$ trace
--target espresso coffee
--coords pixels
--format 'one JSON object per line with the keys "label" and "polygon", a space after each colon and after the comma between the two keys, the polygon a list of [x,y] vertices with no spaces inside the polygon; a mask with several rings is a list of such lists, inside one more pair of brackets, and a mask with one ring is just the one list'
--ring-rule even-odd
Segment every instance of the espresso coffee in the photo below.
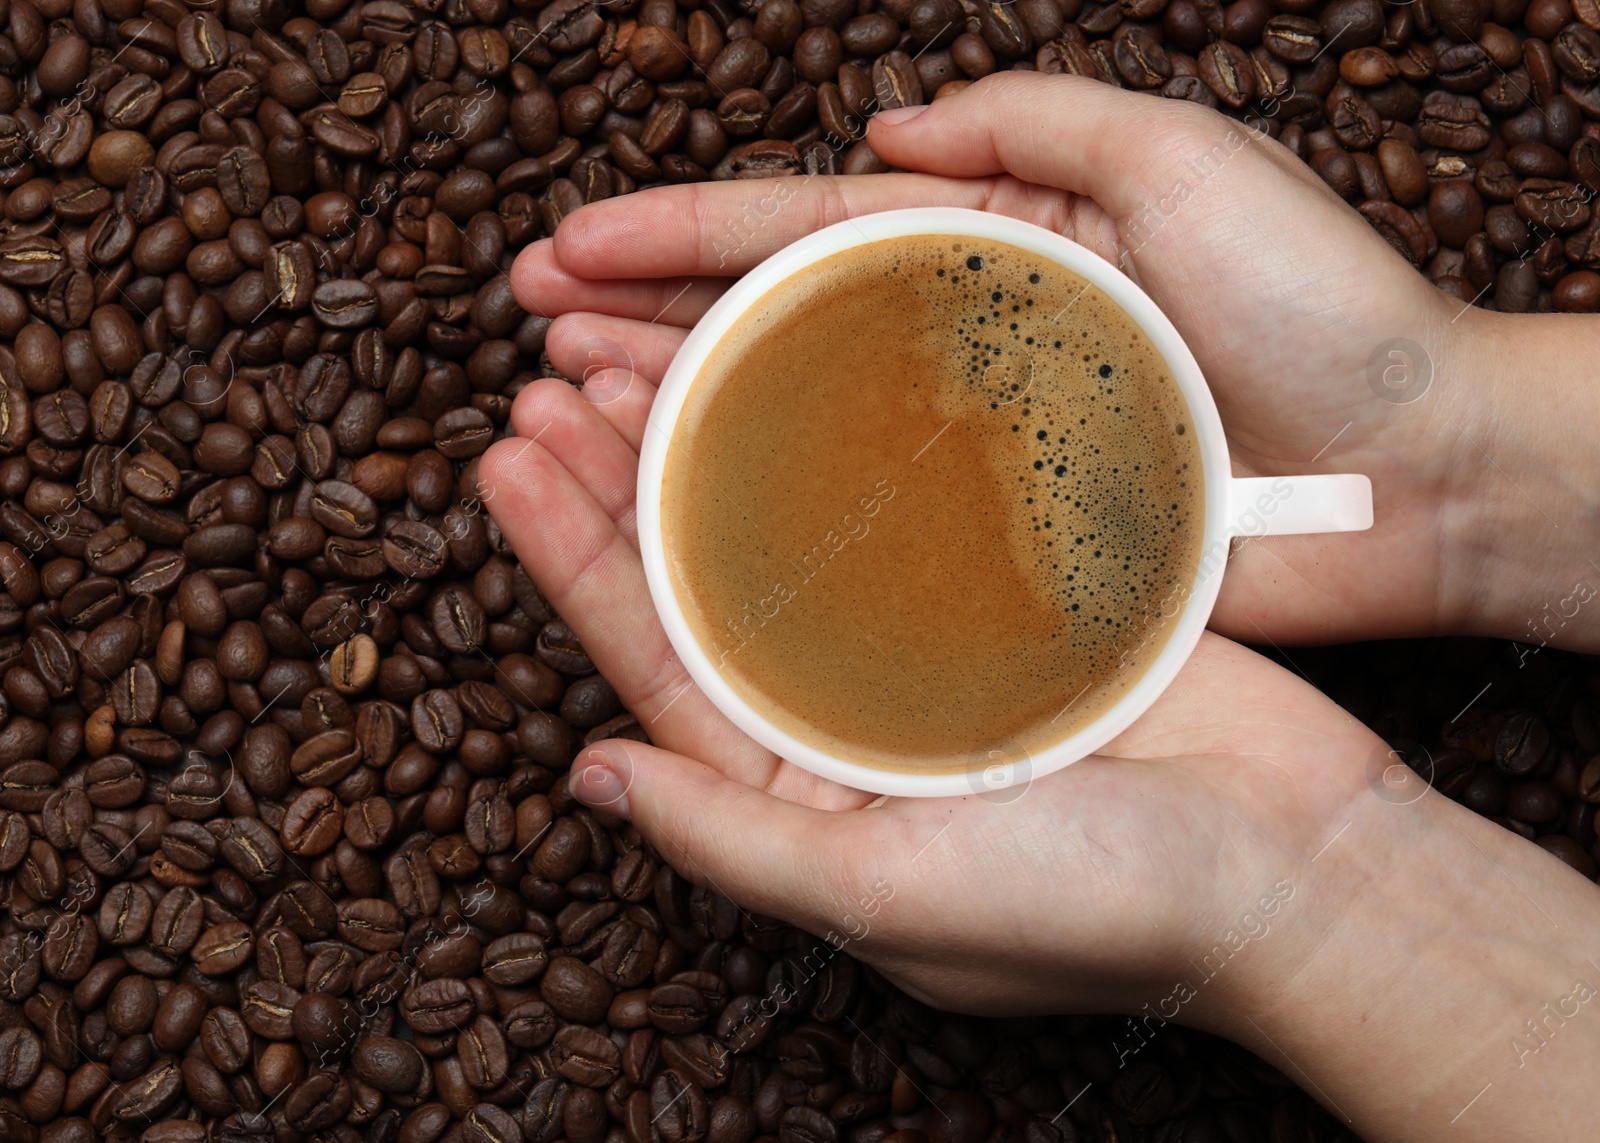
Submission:
{"label": "espresso coffee", "polygon": [[663,532],[671,582],[698,642],[745,701],[788,734],[834,756],[873,768],[928,773],[978,769],[1049,747],[1094,720],[1131,688],[1164,646],[1195,574],[1204,522],[1202,463],[1188,408],[1163,359],[1135,323],[1104,293],[1052,261],[1001,242],[931,235],[874,242],[829,257],[767,293],[712,352],[692,389],[667,454],[662,495]]}

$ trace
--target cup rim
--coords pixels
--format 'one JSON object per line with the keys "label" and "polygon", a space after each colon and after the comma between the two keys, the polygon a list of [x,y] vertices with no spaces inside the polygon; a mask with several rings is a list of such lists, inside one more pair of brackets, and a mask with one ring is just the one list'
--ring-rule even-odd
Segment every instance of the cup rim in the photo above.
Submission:
{"label": "cup rim", "polygon": [[[1022,791],[1013,789],[1086,757],[1127,729],[1169,686],[1198,643],[1215,604],[1229,549],[1227,513],[1231,471],[1226,439],[1213,396],[1191,351],[1163,312],[1139,286],[1108,261],[1059,233],[1007,216],[958,207],[926,207],[893,210],[854,217],[810,233],[771,255],[728,289],[691,330],[657,388],[640,454],[635,511],[641,556],[651,597],[670,643],[696,686],[741,730],[773,752],[822,777],[865,791],[893,796],[950,796],[980,794],[1010,801]],[[919,235],[944,235],[1008,243],[1058,263],[1110,297],[1142,331],[1167,364],[1188,407],[1197,438],[1204,485],[1200,559],[1167,642],[1143,674],[1106,712],[1070,736],[1032,754],[1007,741],[974,744],[974,767],[964,772],[922,774],[880,769],[836,757],[790,735],[760,714],[724,679],[692,631],[668,573],[660,507],[668,449],[693,385],[710,354],[753,304],[782,282],[823,259],[872,242]]]}

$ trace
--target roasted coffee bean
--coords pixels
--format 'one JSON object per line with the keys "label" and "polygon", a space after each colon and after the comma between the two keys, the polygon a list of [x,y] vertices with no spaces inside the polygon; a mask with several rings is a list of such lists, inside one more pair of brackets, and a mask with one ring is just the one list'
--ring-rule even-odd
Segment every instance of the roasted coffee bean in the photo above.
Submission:
{"label": "roasted coffee bean", "polygon": [[561,957],[552,962],[541,980],[541,993],[549,1004],[562,1016],[577,1023],[593,1024],[601,1020],[613,997],[613,991],[602,975],[573,957]]}
{"label": "roasted coffee bean", "polygon": [[464,981],[450,978],[421,982],[408,990],[400,999],[401,1009],[408,1023],[419,1032],[426,1034],[437,1034],[456,1031],[473,1013],[472,993]]}
{"label": "roasted coffee bean", "polygon": [[324,787],[315,787],[305,791],[286,808],[279,833],[286,851],[299,856],[316,856],[332,848],[342,834],[344,826],[344,810],[333,792]]}
{"label": "roasted coffee bean", "polygon": [[488,1091],[498,1088],[505,1080],[510,1061],[507,1045],[498,1023],[487,1015],[480,1015],[457,1035],[456,1046],[463,1076],[472,1087],[481,1091]]}
{"label": "roasted coffee bean", "polygon": [[27,1087],[38,1074],[44,1055],[40,1039],[32,1030],[25,1027],[12,1027],[0,1033],[0,1085],[15,1090]]}
{"label": "roasted coffee bean", "polygon": [[1464,98],[1436,91],[1426,98],[1417,119],[1417,130],[1422,140],[1432,146],[1465,153],[1478,151],[1487,146],[1490,138],[1489,121],[1482,109]]}
{"label": "roasted coffee bean", "polygon": [[434,595],[431,610],[433,631],[444,648],[456,654],[468,654],[478,650],[485,638],[487,621],[481,605],[470,593],[452,585],[442,589]]}
{"label": "roasted coffee bean", "polygon": [[239,922],[231,921],[217,924],[202,934],[190,951],[196,967],[207,976],[220,976],[236,970],[250,961],[254,951],[252,935],[248,927]]}
{"label": "roasted coffee bean", "polygon": [[372,322],[378,312],[378,300],[372,288],[364,282],[349,280],[336,280],[323,283],[314,289],[311,300],[312,311],[322,324],[331,329],[342,330],[358,329]]}
{"label": "roasted coffee bean", "polygon": [[405,1041],[377,1035],[367,1035],[358,1042],[351,1057],[353,1067],[362,1080],[381,1091],[393,1094],[406,1094],[416,1091],[426,1064],[417,1049]]}
{"label": "roasted coffee bean", "polygon": [[590,1088],[601,1088],[609,1085],[620,1074],[621,1052],[612,1041],[589,1028],[570,1023],[557,1032],[551,1045],[551,1057],[558,1074],[574,1083]]}
{"label": "roasted coffee bean", "polygon": [[1506,720],[1494,742],[1494,759],[1498,767],[1507,774],[1518,776],[1527,775],[1536,771],[1545,757],[1550,745],[1549,729],[1543,720],[1532,714],[1516,713]]}
{"label": "roasted coffee bean", "polygon": [[698,1085],[679,1076],[675,1071],[667,1070],[656,1078],[651,1087],[649,1104],[652,1122],[662,1139],[672,1143],[695,1143],[705,1137],[709,1127],[709,1110],[704,1092]]}
{"label": "roasted coffee bean", "polygon": [[493,1104],[479,1103],[465,1114],[461,1130],[462,1137],[465,1143],[516,1143],[521,1136],[521,1130],[516,1120],[504,1109]]}
{"label": "roasted coffee bean", "polygon": [[1241,108],[1255,96],[1254,70],[1247,52],[1236,45],[1223,40],[1208,46],[1199,56],[1198,67],[1200,77],[1220,101],[1229,107]]}
{"label": "roasted coffee bean", "polygon": [[1422,225],[1412,213],[1394,203],[1378,201],[1369,201],[1361,206],[1361,212],[1385,240],[1399,253],[1414,265],[1421,265],[1430,252],[1428,236]]}
{"label": "roasted coffee bean", "polygon": [[276,840],[264,825],[254,818],[234,818],[229,823],[219,839],[219,855],[247,881],[266,881],[278,875],[284,864],[283,855]]}
{"label": "roasted coffee bean", "polygon": [[466,729],[460,705],[452,693],[441,689],[432,689],[418,696],[411,704],[411,722],[418,745],[431,753],[440,754],[450,751],[460,745]]}
{"label": "roasted coffee bean", "polygon": [[312,1132],[328,1128],[344,1119],[351,1112],[353,1097],[348,1080],[330,1071],[316,1071],[290,1089],[284,1100],[284,1118],[298,1131]]}

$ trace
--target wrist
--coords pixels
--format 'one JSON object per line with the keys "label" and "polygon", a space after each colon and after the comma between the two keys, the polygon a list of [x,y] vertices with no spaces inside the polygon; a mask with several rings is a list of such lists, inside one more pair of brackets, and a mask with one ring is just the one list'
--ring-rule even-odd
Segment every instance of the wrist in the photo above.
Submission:
{"label": "wrist", "polygon": [[1371,1140],[1556,1138],[1590,1123],[1600,1104],[1589,1077],[1600,1060],[1600,906],[1594,886],[1530,844],[1429,791],[1412,804],[1396,804],[1362,790],[1284,877],[1292,887],[1273,928],[1231,974],[1217,974],[1212,1002],[1197,1011],[1198,1022],[1261,1053]]}
{"label": "wrist", "polygon": [[1432,430],[1450,436],[1454,477],[1443,517],[1443,629],[1513,639],[1526,644],[1584,650],[1600,648],[1600,462],[1593,426],[1600,422],[1600,395],[1593,358],[1580,350],[1600,338],[1600,318],[1583,315],[1508,315],[1472,310],[1460,317],[1450,358],[1437,381],[1454,390],[1448,416],[1438,418]]}

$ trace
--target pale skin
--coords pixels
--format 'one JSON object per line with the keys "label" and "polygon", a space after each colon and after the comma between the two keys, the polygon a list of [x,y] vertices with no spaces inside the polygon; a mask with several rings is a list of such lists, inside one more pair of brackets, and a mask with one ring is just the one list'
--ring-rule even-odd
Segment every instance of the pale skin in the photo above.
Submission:
{"label": "pale skin", "polygon": [[[1531,621],[1552,645],[1600,650],[1600,606],[1549,620],[1581,581],[1598,585],[1592,365],[1600,318],[1506,317],[1470,310],[1433,288],[1286,151],[1209,112],[1065,77],[1004,74],[918,113],[883,112],[870,125],[871,146],[903,175],[706,185],[655,190],[581,209],[517,260],[512,285],[525,307],[550,316],[549,355],[581,388],[553,378],[528,387],[512,409],[517,439],[495,444],[479,468],[487,503],[523,562],[655,743],[598,743],[575,761],[571,786],[582,801],[632,822],[677,867],[749,908],[848,939],[846,949],[930,1003],[980,1013],[1151,1011],[1237,1039],[1279,1066],[1367,1139],[1405,1141],[1583,1137],[1600,1111],[1600,1005],[1573,997],[1600,986],[1600,890],[1551,856],[1407,779],[1374,735],[1297,676],[1230,641],[1297,643],[1467,632],[1528,640]],[[1132,273],[1186,337],[1216,394],[1238,474],[1360,471],[1373,479],[1377,523],[1370,533],[1252,541],[1233,556],[1209,635],[1157,706],[1101,753],[1034,783],[1016,799],[880,799],[818,779],[746,739],[687,681],[654,614],[639,561],[633,507],[637,453],[656,386],[687,330],[733,278],[801,235],[851,215],[914,205],[960,205],[1021,217],[1071,237]],[[1380,397],[1369,379],[1375,352],[1402,338],[1431,363],[1431,384],[1409,404]]]}

